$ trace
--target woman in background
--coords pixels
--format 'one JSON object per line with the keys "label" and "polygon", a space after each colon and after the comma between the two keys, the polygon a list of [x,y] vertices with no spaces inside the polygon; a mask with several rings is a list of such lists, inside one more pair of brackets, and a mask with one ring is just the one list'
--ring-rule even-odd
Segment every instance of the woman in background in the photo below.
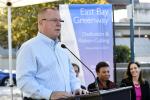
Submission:
{"label": "woman in background", "polygon": [[133,86],[133,88],[131,90],[131,100],[150,100],[150,90],[148,81],[144,80],[142,76],[140,67],[139,63],[135,62],[131,62],[128,64],[127,73],[126,71],[127,78],[126,78],[121,81],[121,87],[126,86]]}

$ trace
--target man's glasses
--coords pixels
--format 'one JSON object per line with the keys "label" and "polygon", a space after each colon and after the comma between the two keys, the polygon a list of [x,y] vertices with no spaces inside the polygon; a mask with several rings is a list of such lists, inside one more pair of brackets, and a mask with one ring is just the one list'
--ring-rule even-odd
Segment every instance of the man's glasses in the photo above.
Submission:
{"label": "man's glasses", "polygon": [[56,19],[58,18],[54,19],[41,19],[43,20],[55,22],[64,22],[64,20],[60,19]]}

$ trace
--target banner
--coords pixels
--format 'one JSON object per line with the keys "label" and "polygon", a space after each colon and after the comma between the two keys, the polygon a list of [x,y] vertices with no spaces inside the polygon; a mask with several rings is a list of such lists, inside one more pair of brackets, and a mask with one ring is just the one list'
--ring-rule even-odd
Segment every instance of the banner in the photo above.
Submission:
{"label": "banner", "polygon": [[[112,5],[108,4],[107,5],[93,4],[75,4],[71,5],[60,5],[60,13],[61,17],[64,21],[64,23],[62,23],[61,40],[64,44],[76,54],[81,60],[82,61],[96,74],[95,72],[96,64],[101,61],[106,61],[110,66],[110,80],[114,81],[114,74],[113,51],[113,37],[112,18]],[[81,73],[82,79],[85,79],[85,82],[86,86],[91,83],[94,82],[94,78],[90,72],[73,57],[70,58],[74,59],[71,61],[80,64],[80,69],[82,69]]]}

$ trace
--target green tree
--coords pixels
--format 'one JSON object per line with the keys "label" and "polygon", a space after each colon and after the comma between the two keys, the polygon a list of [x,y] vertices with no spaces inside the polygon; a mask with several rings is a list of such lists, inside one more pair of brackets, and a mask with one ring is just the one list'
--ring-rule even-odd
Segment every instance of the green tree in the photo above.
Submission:
{"label": "green tree", "polygon": [[92,3],[99,4],[107,4],[108,3],[107,0],[65,0],[68,2],[66,3],[73,4],[94,4]]}
{"label": "green tree", "polygon": [[[59,4],[57,3],[59,2],[55,2],[51,3],[47,3],[35,5],[22,7],[12,8],[12,42],[13,48],[17,48],[20,47],[21,44],[27,40],[35,36],[37,32],[37,14],[38,10],[42,7],[53,7]],[[0,39],[0,45],[4,48],[8,48],[8,38],[7,40],[8,35],[7,32],[8,34],[7,23],[7,8],[2,9],[1,7],[0,12],[0,36],[1,34]]]}
{"label": "green tree", "polygon": [[130,50],[128,46],[123,45],[119,45],[115,47],[115,53],[116,57],[115,55],[116,59],[116,62],[119,62],[117,63],[122,62],[129,62],[130,58]]}
{"label": "green tree", "polygon": [[7,40],[7,21],[6,17],[7,19],[6,10],[1,8],[0,11],[0,45],[4,47],[2,48],[7,48],[8,41]]}

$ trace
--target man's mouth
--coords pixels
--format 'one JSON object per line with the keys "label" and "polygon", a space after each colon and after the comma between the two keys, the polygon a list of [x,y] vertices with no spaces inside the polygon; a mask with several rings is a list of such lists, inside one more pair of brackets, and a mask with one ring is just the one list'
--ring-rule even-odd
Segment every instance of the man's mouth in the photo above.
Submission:
{"label": "man's mouth", "polygon": [[55,31],[60,31],[60,29],[55,29]]}

